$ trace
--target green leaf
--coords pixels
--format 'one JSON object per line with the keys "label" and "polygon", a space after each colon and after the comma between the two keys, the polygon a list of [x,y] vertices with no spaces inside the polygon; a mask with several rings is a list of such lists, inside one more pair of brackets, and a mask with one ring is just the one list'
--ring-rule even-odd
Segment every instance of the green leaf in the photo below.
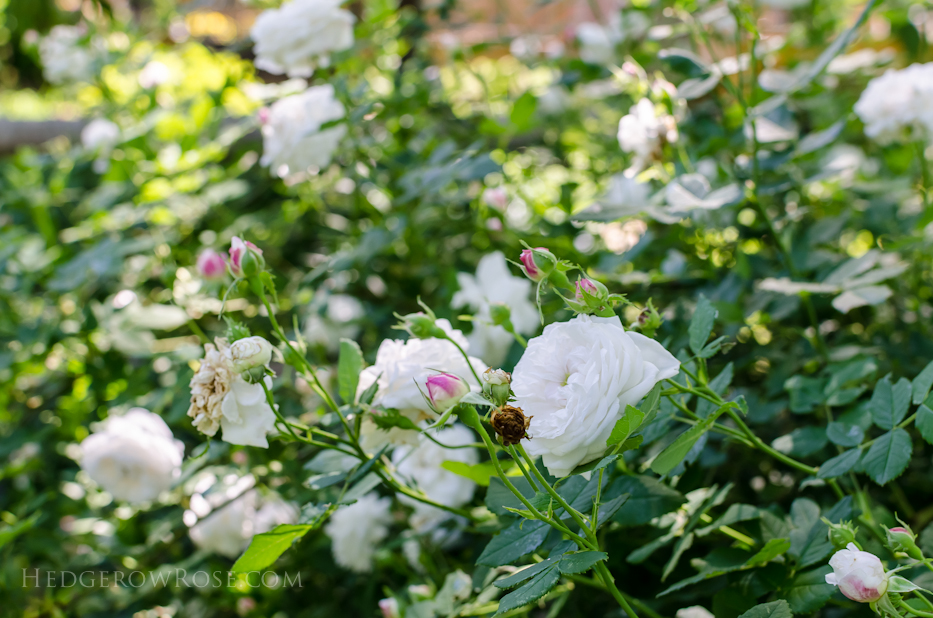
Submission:
{"label": "green leaf", "polygon": [[327,510],[312,524],[299,525],[281,524],[271,531],[253,536],[248,548],[232,567],[232,571],[240,573],[263,570],[274,563],[276,559],[290,547],[294,541],[301,538],[308,532],[316,528],[336,509],[336,504]]}
{"label": "green leaf", "polygon": [[[525,508],[521,501],[508,489],[500,478],[496,477],[489,478],[489,488],[486,495],[485,502],[486,507],[492,512],[498,515],[506,515],[509,513],[506,507],[510,508],[519,509]],[[535,495],[535,491],[531,488],[526,479],[522,477],[509,478],[511,482],[518,491],[529,500]]]}
{"label": "green leaf", "polygon": [[614,481],[609,491],[616,491],[630,496],[612,519],[623,526],[632,526],[645,524],[657,517],[678,509],[686,500],[682,494],[664,484],[655,478],[647,476],[624,476]]}
{"label": "green leaf", "polygon": [[490,540],[477,560],[477,564],[492,567],[507,565],[538,548],[544,541],[550,529],[546,522],[536,521],[518,520]]}
{"label": "green leaf", "polygon": [[795,375],[785,381],[784,388],[789,394],[790,404],[791,411],[798,414],[811,412],[815,406],[823,402],[825,397],[824,391],[827,380],[797,375]]}
{"label": "green leaf", "polygon": [[645,397],[639,409],[644,415],[639,428],[647,427],[656,417],[660,406],[661,392],[661,385],[659,382]]}
{"label": "green leaf", "polygon": [[625,441],[631,433],[639,427],[644,420],[645,416],[641,411],[628,404],[623,417],[617,421],[607,441],[607,446],[611,446]]}
{"label": "green leaf", "polygon": [[704,419],[681,434],[651,462],[651,469],[660,475],[665,475],[676,467],[687,455],[696,442],[712,427],[718,417],[728,409],[737,407],[735,403],[728,402]]}
{"label": "green leaf", "polygon": [[409,418],[401,414],[399,410],[393,408],[382,411],[382,413],[373,413],[369,415],[379,429],[387,431],[393,428],[398,428],[416,431],[420,431],[420,428]]}
{"label": "green leaf", "polygon": [[[606,467],[617,460],[621,457],[621,453],[617,453],[606,456],[602,458],[576,467],[571,473],[571,475],[577,475],[596,470]],[[625,446],[629,441],[627,440],[622,446],[621,450],[625,450]]]}
{"label": "green leaf", "polygon": [[831,598],[835,591],[835,587],[825,582],[825,576],[833,570],[830,566],[826,565],[816,569],[799,574],[785,589],[784,597],[789,604],[791,609],[794,613],[809,614],[820,608]]}
{"label": "green leaf", "polygon": [[911,385],[904,377],[893,386],[890,381],[891,377],[887,376],[877,383],[869,405],[873,421],[880,428],[889,430],[895,427],[904,417],[910,405]]}
{"label": "green leaf", "polygon": [[701,295],[699,299],[688,329],[689,337],[689,344],[692,351],[696,354],[702,350],[712,331],[715,319],[718,314],[710,301],[705,296]]}
{"label": "green leaf", "polygon": [[923,402],[926,398],[933,384],[933,361],[931,361],[912,382],[911,386],[912,392],[912,401],[915,405]]}
{"label": "green leaf", "polygon": [[856,425],[852,425],[840,422],[830,422],[826,429],[826,435],[831,442],[842,447],[853,447],[858,445],[864,440],[864,432],[860,426]]}
{"label": "green leaf", "polygon": [[814,453],[825,447],[827,440],[827,435],[826,430],[820,427],[809,426],[795,428],[791,433],[779,437],[772,442],[772,447],[780,452],[797,457],[804,457]]}
{"label": "green leaf", "polygon": [[496,476],[497,472],[493,463],[489,461],[476,464],[469,464],[457,461],[444,461],[441,465],[442,468],[460,476],[467,478],[471,480],[478,485],[483,486],[489,486],[491,477]]}
{"label": "green leaf", "polygon": [[527,130],[533,125],[533,118],[537,105],[537,98],[529,91],[527,91],[519,97],[514,104],[510,116],[510,121],[520,133]]}
{"label": "green leaf", "polygon": [[840,454],[826,461],[819,469],[817,477],[823,479],[835,478],[847,473],[855,467],[859,460],[862,453],[860,449],[851,449]]}
{"label": "green leaf", "polygon": [[309,477],[304,484],[308,487],[314,490],[322,489],[343,481],[347,475],[347,471],[335,471]]}
{"label": "green leaf", "polygon": [[722,516],[707,526],[696,531],[697,536],[705,536],[722,526],[727,526],[744,521],[748,521],[761,518],[760,509],[756,506],[745,504],[732,504]]}
{"label": "green leaf", "polygon": [[884,485],[897,477],[907,468],[912,452],[912,442],[908,433],[904,429],[898,428],[879,437],[871,446],[862,463],[864,470],[873,481],[880,485]]}
{"label": "green leaf", "polygon": [[16,539],[20,535],[32,528],[41,516],[41,511],[35,511],[32,515],[25,519],[21,520],[14,524],[0,529],[0,548]]}
{"label": "green leaf", "polygon": [[561,573],[566,575],[583,573],[587,571],[600,561],[606,560],[608,556],[605,552],[593,551],[579,552],[564,554],[559,563],[558,567]]}
{"label": "green leaf", "polygon": [[555,567],[559,561],[561,557],[549,557],[548,559],[536,564],[527,567],[505,578],[495,581],[494,585],[499,588],[511,588],[531,578],[545,570]]}
{"label": "green leaf", "polygon": [[933,444],[933,411],[926,404],[922,404],[918,409],[915,424],[921,435],[927,443]]}
{"label": "green leaf", "polygon": [[537,574],[526,584],[500,599],[498,609],[497,616],[534,602],[542,597],[558,582],[560,575],[556,567],[552,566]]}
{"label": "green leaf", "polygon": [[792,618],[793,614],[790,606],[787,601],[782,599],[777,601],[758,605],[740,615],[739,618]]}
{"label": "green leaf", "polygon": [[623,494],[608,500],[603,500],[598,509],[597,518],[597,527],[600,527],[610,520],[619,510],[629,498],[629,494]]}
{"label": "green leaf", "polygon": [[753,565],[764,564],[785,553],[790,549],[791,543],[789,538],[775,538],[769,540],[764,547],[748,560],[746,564]]}
{"label": "green leaf", "polygon": [[362,353],[357,343],[351,339],[341,338],[340,343],[338,366],[338,389],[341,399],[346,403],[351,404],[355,402],[358,382],[363,363]]}
{"label": "green leaf", "polygon": [[560,485],[557,489],[558,494],[574,509],[585,514],[590,511],[599,483],[599,475],[592,475],[588,481],[583,476],[574,476],[568,479]]}

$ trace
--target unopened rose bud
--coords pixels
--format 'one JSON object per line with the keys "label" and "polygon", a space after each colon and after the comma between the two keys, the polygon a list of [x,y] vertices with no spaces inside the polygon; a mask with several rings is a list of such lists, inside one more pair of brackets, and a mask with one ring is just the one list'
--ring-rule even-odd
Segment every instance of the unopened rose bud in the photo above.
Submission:
{"label": "unopened rose bud", "polygon": [[531,416],[526,417],[522,409],[514,406],[505,405],[494,410],[491,417],[491,423],[493,428],[504,445],[511,445],[518,444],[524,438],[531,438],[526,434],[531,420]]}
{"label": "unopened rose bud", "polygon": [[828,539],[838,551],[845,548],[851,543],[854,543],[858,529],[857,527],[853,526],[851,522],[832,523],[827,519],[823,518],[823,522],[828,526]]}
{"label": "unopened rose bud", "polygon": [[378,603],[379,607],[382,614],[383,618],[399,618],[401,616],[398,603],[395,598],[383,598]]}
{"label": "unopened rose bud", "polygon": [[837,552],[831,557],[829,564],[833,569],[833,573],[827,574],[825,578],[826,583],[837,586],[844,596],[854,601],[865,603],[877,601],[887,592],[889,577],[880,559],[871,553],[859,550],[854,543],[850,543],[847,548]]}
{"label": "unopened rose bud", "polygon": [[483,392],[488,397],[498,406],[502,406],[506,404],[510,395],[511,374],[501,369],[496,369],[488,368],[483,375]]}
{"label": "unopened rose bud", "polygon": [[578,302],[589,305],[595,303],[603,304],[609,296],[608,288],[603,284],[587,278],[581,278],[576,282],[575,297]]}
{"label": "unopened rose bud", "polygon": [[208,248],[203,250],[197,258],[196,267],[198,273],[203,279],[212,280],[222,279],[226,273],[226,263],[222,255],[216,251]]}
{"label": "unopened rose bud", "polygon": [[234,342],[229,349],[234,370],[241,373],[250,372],[255,369],[265,368],[271,360],[273,347],[266,339],[258,336],[252,336]]}
{"label": "unopened rose bud", "polygon": [[407,331],[412,336],[419,339],[438,338],[445,338],[446,334],[441,328],[436,325],[436,320],[435,316],[424,312],[417,312],[402,316],[396,315],[401,321],[399,328]]}
{"label": "unopened rose bud", "polygon": [[501,303],[490,303],[489,307],[491,322],[495,325],[503,326],[511,324],[511,311],[508,305]]}
{"label": "unopened rose bud", "polygon": [[528,278],[534,281],[540,281],[546,278],[555,268],[557,264],[557,260],[551,252],[543,247],[532,249],[526,249],[522,251],[520,258],[522,269]]}
{"label": "unopened rose bud", "polygon": [[265,268],[265,262],[260,248],[248,241],[244,241],[238,237],[234,236],[231,242],[231,246],[229,250],[230,269],[234,276],[239,277],[250,277],[255,275]]}
{"label": "unopened rose bud", "polygon": [[466,394],[470,392],[470,386],[466,381],[455,375],[441,372],[428,377],[426,381],[426,386],[429,399],[437,412],[444,412],[458,403]]}
{"label": "unopened rose bud", "polygon": [[889,548],[896,552],[900,551],[905,553],[912,558],[919,560],[923,560],[923,553],[916,543],[916,536],[907,526],[899,526],[887,530],[887,541]]}

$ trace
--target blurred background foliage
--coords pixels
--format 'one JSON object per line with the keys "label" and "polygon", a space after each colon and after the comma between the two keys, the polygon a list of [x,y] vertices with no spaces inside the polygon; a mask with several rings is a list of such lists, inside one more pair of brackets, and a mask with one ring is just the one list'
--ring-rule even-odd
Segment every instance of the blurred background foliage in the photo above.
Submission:
{"label": "blurred background foliage", "polygon": [[[876,8],[845,55],[768,117],[775,140],[764,139],[759,160],[761,211],[743,203],[663,223],[646,216],[581,215],[628,164],[615,139],[616,126],[656,74],[675,84],[708,75],[714,61],[735,87],[749,89],[734,35],[708,28],[702,17],[717,8],[702,2],[636,0],[625,12],[643,14],[651,29],[621,44],[618,56],[644,68],[646,79],[619,79],[619,70],[577,59],[571,26],[619,9],[610,3],[524,3],[513,7],[379,0],[352,3],[357,43],[311,80],[331,83],[349,111],[349,132],[331,165],[299,183],[281,181],[259,166],[258,110],[296,85],[253,69],[248,29],[266,2],[138,0],[0,0],[0,117],[13,121],[111,119],[124,131],[102,169],[96,153],[65,137],[20,147],[0,160],[0,566],[4,605],[23,616],[289,616],[376,615],[376,601],[411,584],[443,585],[445,573],[471,569],[485,537],[472,535],[454,552],[434,551],[416,573],[390,541],[378,554],[376,576],[351,575],[334,566],[326,536],[310,535],[276,567],[302,573],[303,588],[134,589],[22,588],[23,568],[51,570],[229,567],[228,560],[195,552],[180,520],[187,493],[180,484],[175,502],[142,512],[116,504],[80,474],[69,453],[111,409],[142,405],[162,415],[190,454],[202,441],[185,418],[192,361],[201,355],[200,336],[222,334],[218,285],[199,280],[193,265],[202,247],[225,248],[235,234],[261,245],[280,290],[280,308],[300,330],[316,316],[327,332],[347,327],[370,361],[399,313],[415,310],[417,296],[467,332],[471,326],[449,307],[459,272],[473,272],[480,257],[496,249],[516,260],[522,240],[585,266],[588,273],[633,300],[623,319],[632,323],[650,297],[667,319],[657,337],[674,351],[686,343],[686,322],[701,292],[719,309],[717,332],[736,344],[713,364],[750,403],[750,420],[766,442],[789,435],[792,454],[817,464],[834,451],[819,428],[832,412],[818,392],[811,406],[792,404],[824,387],[826,378],[858,362],[858,384],[887,373],[913,378],[933,356],[929,215],[917,194],[918,162],[914,144],[879,146],[867,141],[851,109],[868,80],[887,68],[930,59],[933,13],[928,5],[895,0]],[[681,139],[648,174],[657,189],[683,174],[700,170],[714,189],[735,181],[744,191],[753,174],[740,104],[723,84],[715,84],[678,117]],[[733,482],[732,501],[765,505],[783,517],[795,496],[826,500],[825,488],[712,434],[676,484],[680,492]],[[863,3],[825,0],[785,8],[749,7],[771,48],[760,64],[778,80],[812,60],[857,17]],[[820,282],[844,262],[883,253],[910,267],[885,283],[893,294],[881,303],[840,312],[831,294],[787,295],[758,287],[768,277]],[[302,447],[276,443],[266,452],[214,442],[203,456],[186,462],[185,479],[201,468],[248,471],[298,504],[308,501]],[[80,22],[105,39],[106,53],[94,82],[52,87],[43,81],[36,43],[55,24]],[[919,530],[933,518],[929,456],[914,459],[904,477],[874,495],[878,521],[891,521],[895,509]],[[609,543],[615,577],[646,600],[660,591],[661,564],[625,562],[644,537],[615,534]],[[717,616],[737,616],[758,582],[726,581],[666,598],[663,613],[712,597]],[[285,413],[311,420],[324,412],[307,387],[285,372],[276,384]],[[363,308],[342,325],[327,315],[328,296],[354,296]],[[153,58],[171,67],[173,78],[156,88],[143,88],[136,76]],[[263,330],[259,307],[233,292],[226,310]],[[577,594],[560,616],[602,615],[599,595]],[[835,411],[866,430],[866,398],[858,396]],[[560,41],[563,54],[524,53],[517,41]],[[321,367],[334,363],[335,349],[306,332]],[[504,189],[508,204],[498,207],[483,196],[488,188]],[[686,555],[701,556],[718,540],[704,537]],[[555,319],[566,319],[558,299],[546,298]],[[708,46],[693,34],[697,24],[708,31]],[[799,138],[822,132],[808,151]],[[764,74],[754,100],[767,98]],[[676,572],[691,574],[686,558]],[[787,253],[775,243],[773,223]]]}

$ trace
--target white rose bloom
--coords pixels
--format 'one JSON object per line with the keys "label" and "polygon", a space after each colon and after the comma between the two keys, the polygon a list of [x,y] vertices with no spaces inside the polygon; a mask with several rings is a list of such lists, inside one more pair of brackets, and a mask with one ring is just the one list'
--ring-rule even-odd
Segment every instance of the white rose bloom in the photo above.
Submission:
{"label": "white rose bloom", "polygon": [[271,361],[273,349],[272,344],[262,337],[256,336],[251,336],[236,341],[230,347],[230,355],[234,369],[238,372],[243,372],[254,368],[268,365]]}
{"label": "white rose bloom", "polygon": [[865,135],[883,144],[906,139],[930,139],[933,135],[933,63],[915,64],[900,70],[889,69],[881,76],[871,80],[853,109],[865,125]]}
{"label": "white rose bloom", "polygon": [[[446,461],[460,462],[472,465],[478,463],[479,457],[475,448],[445,448],[421,435],[417,446],[400,446],[393,451],[392,460],[400,477],[406,480],[410,486],[418,488],[434,501],[449,507],[460,508],[471,501],[476,487],[475,482],[440,467]],[[414,508],[410,521],[413,529],[420,533],[429,532],[454,515],[449,512],[423,503],[399,494],[400,501]],[[463,425],[457,424],[437,431],[432,434],[437,441],[448,446],[461,446],[477,442],[473,431]]]}
{"label": "white rose bloom", "polygon": [[[440,371],[455,375],[465,380],[475,392],[480,390],[480,386],[467,363],[454,344],[449,341],[435,338],[427,339],[412,338],[406,341],[396,340],[384,340],[378,349],[375,364],[363,370],[360,376],[358,396],[375,382],[379,385],[372,405],[388,409],[396,409],[416,423],[435,417],[421,393],[427,394],[427,378]],[[385,444],[417,443],[418,432],[396,428],[386,431],[379,429],[372,420],[366,418],[361,429],[361,440],[363,448],[370,452],[375,452]],[[435,324],[448,333],[465,351],[469,351],[469,344],[460,331],[454,330],[446,319],[438,319]],[[479,374],[488,367],[479,359],[470,356],[472,368]]]}
{"label": "white rose bloom", "polygon": [[526,336],[537,331],[539,320],[538,310],[532,299],[533,283],[525,277],[512,276],[504,255],[497,251],[484,256],[478,263],[475,276],[467,273],[458,273],[457,278],[460,289],[452,298],[452,308],[468,307],[476,313],[472,332],[468,338],[471,351],[492,366],[501,365],[515,339],[502,327],[491,324],[490,308],[492,304],[499,303],[507,305],[511,311],[510,319],[516,331]]}
{"label": "white rose bloom", "polygon": [[81,466],[93,480],[117,499],[133,503],[140,503],[155,500],[160,493],[169,489],[180,476],[184,449],[184,444],[174,438],[172,432],[161,417],[142,408],[133,408],[122,416],[112,416],[101,423],[99,429],[81,442]]}
{"label": "white rose bloom", "polygon": [[692,607],[683,608],[676,611],[675,618],[715,618],[714,615],[705,608],[701,606],[690,606]]}
{"label": "white rose bloom", "polygon": [[85,29],[75,26],[57,25],[39,42],[39,52],[46,80],[54,84],[61,84],[66,82],[87,81],[95,75],[94,61],[104,52],[101,39],[94,38],[84,46],[81,41],[86,35]]}
{"label": "white rose bloom", "polygon": [[287,524],[295,524],[299,518],[299,508],[294,504],[281,499],[278,495],[271,495],[264,498],[262,505],[255,514],[254,521],[254,534],[259,534],[271,531],[278,525]]}
{"label": "white rose bloom", "polygon": [[[276,415],[266,400],[262,385],[248,383],[235,371],[230,347],[224,338],[216,338],[214,344],[205,344],[205,356],[190,383],[191,399],[188,416],[193,418],[193,425],[205,435],[214,436],[219,427],[223,430],[222,439],[228,443],[268,448],[266,434],[274,430]],[[271,387],[271,379],[267,376],[264,380],[267,387]]]}
{"label": "white rose bloom", "polygon": [[643,98],[636,103],[620,121],[617,135],[620,147],[623,151],[635,154],[636,160],[634,167],[641,167],[660,147],[662,139],[672,142],[678,140],[678,134],[674,118],[668,114],[658,114],[655,104],[649,98]]}
{"label": "white rose bloom", "polygon": [[862,551],[853,543],[848,543],[847,548],[836,552],[831,558],[829,562],[834,572],[825,576],[825,583],[838,586],[843,595],[852,600],[865,603],[876,601],[884,595],[888,586],[888,577],[883,564],[878,557],[868,552]]}
{"label": "white rose bloom", "polygon": [[172,76],[172,71],[167,65],[160,61],[152,60],[147,63],[141,71],[138,77],[139,84],[144,88],[148,89],[156,87],[168,81]]}
{"label": "white rose bloom", "polygon": [[260,163],[271,168],[274,173],[280,177],[305,171],[312,167],[323,168],[329,164],[334,152],[347,131],[347,127],[344,123],[321,130],[322,124],[343,118],[346,112],[343,104],[335,98],[334,87],[328,84],[313,87],[302,93],[286,97],[272,104],[262,128],[263,142],[263,153]]}
{"label": "white rose bloom", "polygon": [[388,534],[388,527],[392,521],[390,510],[391,500],[385,497],[381,498],[376,493],[369,493],[352,504],[340,507],[331,517],[324,530],[331,540],[333,556],[338,565],[356,572],[364,573],[372,570],[372,562],[376,547]]}
{"label": "white rose bloom", "polygon": [[101,118],[96,118],[87,124],[81,131],[81,141],[83,146],[89,150],[95,150],[99,149],[108,151],[120,140],[120,129],[116,124],[108,120]]}
{"label": "white rose bloom", "polygon": [[339,8],[343,0],[292,0],[278,8],[265,11],[257,19],[251,31],[251,37],[255,43],[255,67],[276,74],[286,73],[291,77],[310,77],[316,67],[329,65],[329,53],[350,49],[354,44],[353,29],[355,18],[349,11]]}
{"label": "white rose bloom", "polygon": [[256,510],[255,506],[257,497],[255,491],[248,491],[208,515],[189,529],[189,536],[197,547],[231,558],[238,558],[246,548],[254,533]]}
{"label": "white rose bloom", "polygon": [[618,317],[607,318],[579,315],[569,321],[548,325],[541,336],[532,339],[512,375],[512,387],[517,399],[515,405],[532,417],[528,431],[532,438],[524,444],[532,456],[541,456],[550,473],[557,477],[566,476],[577,466],[599,458],[606,450],[606,442],[615,424],[624,414],[626,405],[636,405],[659,381],[676,376],[679,371],[679,361],[657,342],[638,333],[625,331]]}

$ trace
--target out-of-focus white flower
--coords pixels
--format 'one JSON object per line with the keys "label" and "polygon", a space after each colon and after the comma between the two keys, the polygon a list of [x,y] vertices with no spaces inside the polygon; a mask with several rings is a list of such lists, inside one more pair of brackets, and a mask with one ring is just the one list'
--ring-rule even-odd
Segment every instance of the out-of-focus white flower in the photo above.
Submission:
{"label": "out-of-focus white flower", "polygon": [[81,141],[83,146],[89,150],[96,150],[100,149],[109,151],[120,140],[120,129],[116,124],[108,120],[101,118],[96,118],[87,124],[81,131]]}
{"label": "out-of-focus white flower", "polygon": [[328,165],[340,141],[347,132],[347,125],[343,123],[321,130],[323,124],[343,118],[346,111],[342,103],[336,99],[333,86],[326,84],[312,87],[303,93],[286,97],[271,105],[262,128],[263,142],[263,153],[260,163],[269,167],[279,177],[303,172],[311,168],[322,168]]}
{"label": "out-of-focus white flower", "polygon": [[255,491],[250,490],[209,514],[189,529],[189,535],[193,543],[200,548],[230,558],[237,558],[246,548],[255,531],[256,500],[257,496]]}
{"label": "out-of-focus white flower", "polygon": [[557,115],[563,112],[570,104],[571,98],[565,87],[557,85],[552,85],[537,97],[538,108],[543,114],[550,115]]}
{"label": "out-of-focus white flower", "polygon": [[628,39],[640,37],[646,32],[651,24],[646,16],[639,11],[616,12],[610,15],[608,25],[604,26],[597,23],[589,22],[582,23],[577,26],[576,35],[580,45],[580,58],[585,62],[592,64],[608,64],[614,60],[616,46]]}
{"label": "out-of-focus white flower", "polygon": [[915,64],[900,70],[889,69],[881,76],[871,80],[853,109],[865,125],[865,134],[882,144],[903,140],[921,139],[930,140],[933,135],[933,63]]}
{"label": "out-of-focus white flower", "polygon": [[383,618],[400,618],[401,615],[398,603],[396,599],[391,597],[382,599],[378,603],[379,607],[382,614]]}
{"label": "out-of-focus white flower", "polygon": [[618,139],[620,147],[623,151],[635,154],[637,162],[632,167],[640,167],[661,147],[662,139],[668,142],[676,142],[678,138],[677,126],[673,116],[665,113],[658,113],[656,106],[649,98],[643,98],[636,103],[625,116],[620,119],[618,131]]}
{"label": "out-of-focus white flower", "polygon": [[[234,368],[230,347],[224,338],[216,338],[214,344],[205,344],[205,356],[190,383],[191,393],[191,403],[188,413],[197,429],[206,435],[213,436],[219,427],[223,429],[222,439],[228,443],[268,448],[266,434],[274,429],[276,415],[266,400],[262,384],[248,384]],[[271,379],[265,377],[267,387],[271,387]]]}
{"label": "out-of-focus white flower", "polygon": [[715,618],[714,615],[705,608],[701,606],[693,606],[680,609],[675,613],[675,618]]}
{"label": "out-of-focus white flower", "polygon": [[[434,501],[449,507],[460,508],[471,501],[476,486],[473,481],[444,469],[441,465],[446,461],[460,462],[472,465],[478,463],[478,454],[475,448],[445,448],[421,435],[417,446],[400,446],[393,451],[392,459],[399,475]],[[432,531],[439,525],[453,516],[450,512],[417,501],[401,494],[399,500],[415,509],[409,521],[416,532],[425,533]],[[458,424],[433,432],[434,438],[443,445],[456,447],[474,443],[476,439],[472,431],[463,425]]]}
{"label": "out-of-focus white flower", "polygon": [[138,77],[138,81],[141,86],[146,89],[154,88],[167,82],[172,76],[171,69],[165,64],[159,61],[153,60],[147,63],[141,71]]}
{"label": "out-of-focus white flower", "polygon": [[363,304],[355,297],[345,294],[330,294],[315,297],[309,309],[309,316],[305,323],[303,331],[305,338],[309,343],[321,345],[331,352],[335,352],[339,347],[340,339],[344,338],[355,339],[360,331],[359,320],[365,316],[365,310]]}
{"label": "out-of-focus white flower", "polygon": [[508,207],[509,201],[509,197],[507,191],[502,187],[490,187],[483,190],[482,199],[485,204],[498,210],[503,211]]}
{"label": "out-of-focus white flower", "polygon": [[532,339],[512,375],[512,387],[517,400],[514,405],[533,414],[528,432],[534,439],[527,442],[527,450],[533,456],[541,456],[551,475],[565,477],[576,467],[601,456],[606,451],[606,441],[616,423],[624,414],[626,405],[636,405],[658,382],[677,375],[680,362],[657,342],[638,333],[625,331],[618,317],[607,318],[579,315],[569,321],[548,325],[541,336]]}
{"label": "out-of-focus white flower", "polygon": [[291,0],[279,8],[266,10],[257,19],[251,31],[251,37],[255,43],[256,67],[274,74],[286,73],[291,77],[310,77],[316,66],[329,66],[329,54],[351,48],[354,42],[353,29],[355,18],[352,13],[340,7],[342,0]]}
{"label": "out-of-focus white flower", "polygon": [[473,331],[468,338],[472,351],[490,365],[501,365],[513,342],[513,338],[503,327],[492,324],[491,307],[495,304],[503,304],[509,307],[511,323],[517,332],[526,335],[534,333],[538,326],[539,317],[536,306],[532,300],[532,283],[523,277],[512,276],[504,255],[497,251],[485,256],[479,261],[475,275],[458,273],[457,278],[460,289],[453,297],[451,307],[468,307],[474,311]]}
{"label": "out-of-focus white flower", "polygon": [[86,29],[77,26],[57,25],[39,42],[39,52],[45,78],[49,83],[58,84],[69,82],[87,81],[95,75],[95,62],[104,53],[102,40],[94,37],[84,45],[81,41],[87,36]]}
{"label": "out-of-focus white flower", "polygon": [[183,443],[175,439],[171,431],[161,417],[142,408],[133,408],[122,416],[112,416],[103,421],[98,429],[81,443],[81,466],[93,480],[117,499],[133,503],[147,502],[156,499],[160,493],[169,489],[180,476],[184,447]]}
{"label": "out-of-focus white flower", "polygon": [[[406,341],[396,340],[384,340],[378,349],[375,364],[363,370],[359,379],[358,396],[372,385],[378,382],[378,389],[373,401],[374,406],[386,409],[396,409],[416,423],[433,417],[433,413],[422,395],[426,390],[427,379],[439,371],[456,375],[464,379],[472,389],[479,390],[479,385],[470,367],[452,342],[438,338],[420,339],[412,338]],[[400,444],[417,442],[418,432],[395,427],[387,431],[378,428],[373,421],[367,418],[361,427],[361,441],[364,449],[373,453],[387,443]],[[467,352],[471,347],[460,331],[454,330],[446,319],[438,319],[435,324],[442,329]],[[470,357],[472,367],[478,374],[488,367],[480,360]]]}
{"label": "out-of-focus white flower", "polygon": [[829,563],[834,572],[825,576],[825,583],[838,586],[843,595],[852,600],[865,603],[876,601],[884,595],[888,586],[888,576],[880,559],[873,554],[861,550],[853,543],[849,543],[846,548],[835,553],[830,559]]}
{"label": "out-of-focus white flower", "polygon": [[381,498],[374,492],[362,497],[352,504],[340,507],[331,517],[325,528],[325,532],[331,538],[333,556],[338,565],[357,572],[364,573],[372,570],[372,562],[376,547],[388,535],[388,528],[392,520],[390,512],[391,502],[390,498]]}
{"label": "out-of-focus white flower", "polygon": [[273,530],[276,526],[284,524],[294,524],[298,521],[299,515],[299,511],[296,505],[283,499],[277,495],[273,494],[264,498],[262,505],[256,512],[254,518],[254,534],[260,534]]}
{"label": "out-of-focus white flower", "polygon": [[267,365],[271,362],[273,347],[271,343],[264,338],[259,336],[252,336],[235,341],[230,347],[230,355],[234,370],[241,373],[257,367],[263,367]]}

